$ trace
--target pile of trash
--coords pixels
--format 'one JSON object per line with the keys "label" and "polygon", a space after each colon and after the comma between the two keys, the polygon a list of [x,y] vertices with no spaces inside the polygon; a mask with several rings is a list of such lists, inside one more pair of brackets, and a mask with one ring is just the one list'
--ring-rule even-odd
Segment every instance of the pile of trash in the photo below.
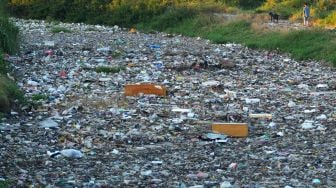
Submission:
{"label": "pile of trash", "polygon": [[[214,44],[207,40],[162,33],[142,33],[135,30],[95,25],[52,23],[42,21],[14,19],[22,35],[22,44],[19,56],[11,56],[6,59],[13,67],[18,84],[26,93],[27,102],[19,112],[11,112],[11,118],[3,118],[0,124],[0,182],[9,182],[12,186],[83,187],[219,187],[310,187],[319,186],[332,187],[336,186],[336,79],[335,69],[323,63],[313,61],[299,62],[286,55],[267,51],[253,50],[238,44]],[[67,32],[54,32],[53,27],[65,28]]]}

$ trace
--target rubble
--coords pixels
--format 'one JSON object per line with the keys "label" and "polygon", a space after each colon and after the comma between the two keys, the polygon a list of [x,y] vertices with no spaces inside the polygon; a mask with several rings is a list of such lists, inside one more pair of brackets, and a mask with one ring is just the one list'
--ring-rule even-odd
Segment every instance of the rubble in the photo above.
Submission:
{"label": "rubble", "polygon": [[[51,29],[56,24],[43,21],[14,19],[22,34],[22,46],[18,56],[8,57],[19,85],[26,93],[26,97],[29,101],[21,110],[2,119],[0,126],[0,179],[11,182],[13,187],[41,186],[46,187],[312,187],[316,186],[335,187],[336,129],[335,69],[315,61],[296,61],[287,55],[259,50],[253,50],[238,44],[214,44],[207,40],[160,33],[142,33],[134,29],[130,31],[117,26],[113,27],[94,25],[57,23],[57,25],[73,31],[68,33],[52,33]],[[248,135],[240,138],[212,132],[211,122],[244,124]],[[125,95],[125,87],[130,84],[156,84],[165,89],[165,95],[147,94],[141,91],[134,95]],[[58,151],[63,157],[50,157],[51,151]],[[47,96],[35,101],[31,98],[38,95]],[[125,67],[114,71],[110,67]]]}

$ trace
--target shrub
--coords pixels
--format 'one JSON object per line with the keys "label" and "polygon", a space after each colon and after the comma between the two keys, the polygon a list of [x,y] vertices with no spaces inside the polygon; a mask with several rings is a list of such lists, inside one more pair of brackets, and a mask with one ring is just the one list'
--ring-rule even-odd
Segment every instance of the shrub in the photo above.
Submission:
{"label": "shrub", "polygon": [[336,26],[336,11],[334,11],[330,13],[326,18],[322,19],[322,20],[321,22],[325,25],[329,25]]}
{"label": "shrub", "polygon": [[0,76],[2,74],[6,74],[8,71],[8,67],[6,62],[4,61],[3,60],[3,54],[0,50]]}
{"label": "shrub", "polygon": [[16,100],[22,101],[24,100],[23,93],[18,88],[15,83],[10,80],[5,76],[8,71],[7,63],[3,59],[3,52],[8,53],[15,53],[18,48],[18,39],[19,41],[18,35],[19,31],[17,27],[15,27],[13,23],[10,22],[8,16],[6,12],[6,1],[1,1],[0,4],[0,112],[9,112],[11,107],[12,107]]}
{"label": "shrub", "polygon": [[235,6],[245,9],[249,9],[258,7],[262,5],[266,0],[233,0],[235,1],[231,0],[222,0],[220,1],[226,4],[231,6]]}
{"label": "shrub", "polygon": [[24,102],[24,95],[22,91],[21,91],[15,83],[4,76],[0,76],[0,89],[1,87],[0,94],[0,112],[8,112],[10,109],[15,103],[17,101],[20,103]]}
{"label": "shrub", "polygon": [[17,27],[12,24],[8,19],[7,17],[1,17],[0,15],[0,49],[1,49],[5,52],[10,53],[14,53],[17,51],[18,47],[18,42],[19,40],[18,35],[19,31]]}

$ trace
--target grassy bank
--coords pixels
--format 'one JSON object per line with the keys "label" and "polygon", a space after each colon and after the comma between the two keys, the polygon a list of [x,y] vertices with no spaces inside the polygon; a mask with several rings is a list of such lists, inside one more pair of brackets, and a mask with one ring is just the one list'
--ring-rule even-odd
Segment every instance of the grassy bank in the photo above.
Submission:
{"label": "grassy bank", "polygon": [[295,58],[299,60],[308,60],[310,59],[330,62],[336,67],[336,54],[334,53],[336,49],[336,32],[322,29],[318,29],[281,31],[264,31],[254,28],[253,24],[247,19],[240,19],[236,21],[224,22],[214,16],[201,14],[184,20],[178,23],[167,26],[167,21],[163,24],[155,18],[147,23],[138,24],[138,26],[145,31],[154,30],[158,30],[171,33],[180,34],[193,37],[198,36],[208,39],[216,43],[226,43],[231,42],[243,44],[251,48],[259,49],[274,50],[284,53],[290,53]]}
{"label": "grassy bank", "polygon": [[0,113],[9,112],[13,106],[23,101],[23,93],[19,89],[15,83],[7,77],[7,73],[10,71],[9,64],[4,59],[4,54],[12,54],[18,51],[18,29],[10,22],[7,14],[4,9],[5,5],[3,0],[0,4],[0,62]]}
{"label": "grassy bank", "polygon": [[215,27],[211,30],[204,33],[204,37],[218,43],[235,42],[244,44],[249,47],[254,48],[258,48],[272,50],[277,50],[281,52],[290,53],[295,58],[301,60],[315,59],[318,60],[325,60],[336,65],[336,54],[334,53],[336,49],[336,39],[335,41],[336,34],[333,32],[318,29],[314,30],[307,30],[284,32],[262,32],[252,29],[250,23],[245,21],[239,21],[226,25]]}

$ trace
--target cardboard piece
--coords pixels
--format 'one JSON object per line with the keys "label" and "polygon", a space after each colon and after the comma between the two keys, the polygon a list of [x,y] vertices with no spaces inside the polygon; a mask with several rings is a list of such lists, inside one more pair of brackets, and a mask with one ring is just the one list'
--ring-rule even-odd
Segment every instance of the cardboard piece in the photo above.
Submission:
{"label": "cardboard piece", "polygon": [[161,96],[166,96],[167,94],[167,90],[164,86],[153,84],[131,84],[125,86],[124,91],[126,96],[135,96],[141,94],[141,93],[149,95],[151,94]]}
{"label": "cardboard piece", "polygon": [[247,137],[248,135],[248,124],[246,123],[213,123],[212,126],[212,131],[216,133],[220,133],[224,134],[228,136],[235,137]]}

